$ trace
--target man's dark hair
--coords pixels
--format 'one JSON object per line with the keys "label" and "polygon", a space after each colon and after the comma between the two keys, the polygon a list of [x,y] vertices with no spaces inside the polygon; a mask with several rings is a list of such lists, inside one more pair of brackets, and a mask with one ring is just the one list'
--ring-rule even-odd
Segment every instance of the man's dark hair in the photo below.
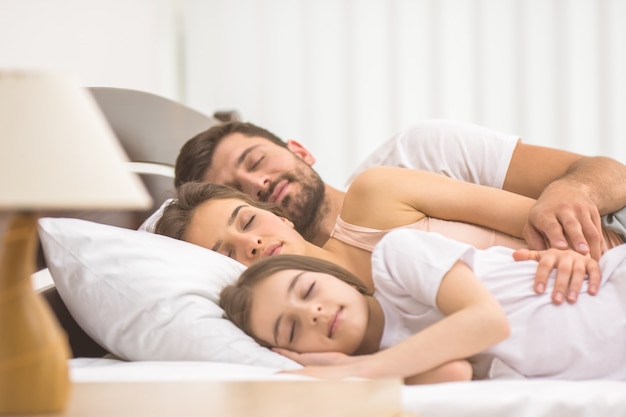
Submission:
{"label": "man's dark hair", "polygon": [[177,188],[184,183],[195,181],[202,181],[205,173],[211,167],[213,155],[218,144],[227,136],[234,133],[240,133],[249,137],[257,136],[262,137],[278,145],[286,148],[287,146],[285,142],[275,135],[267,130],[250,123],[234,121],[214,126],[198,134],[186,142],[181,149],[177,158],[175,168],[175,178],[174,183]]}

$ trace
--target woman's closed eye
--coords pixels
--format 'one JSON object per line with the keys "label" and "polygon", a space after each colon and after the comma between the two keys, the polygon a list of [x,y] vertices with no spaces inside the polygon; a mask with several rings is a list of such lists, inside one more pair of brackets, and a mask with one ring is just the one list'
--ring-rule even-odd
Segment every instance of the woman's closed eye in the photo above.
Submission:
{"label": "woman's closed eye", "polygon": [[316,282],[314,282],[316,281],[312,282],[306,291],[303,297],[303,299],[305,299],[309,297],[314,289]]}
{"label": "woman's closed eye", "polygon": [[253,223],[255,219],[256,215],[252,215],[244,224],[242,228],[243,230],[247,230]]}

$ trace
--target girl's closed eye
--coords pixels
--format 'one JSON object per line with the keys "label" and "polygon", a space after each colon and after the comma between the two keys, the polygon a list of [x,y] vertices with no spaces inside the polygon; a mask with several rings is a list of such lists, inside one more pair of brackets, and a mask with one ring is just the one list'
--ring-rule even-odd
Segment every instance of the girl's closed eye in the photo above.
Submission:
{"label": "girl's closed eye", "polygon": [[295,338],[295,329],[296,325],[295,324],[295,320],[292,324],[289,336],[289,344],[291,344]]}

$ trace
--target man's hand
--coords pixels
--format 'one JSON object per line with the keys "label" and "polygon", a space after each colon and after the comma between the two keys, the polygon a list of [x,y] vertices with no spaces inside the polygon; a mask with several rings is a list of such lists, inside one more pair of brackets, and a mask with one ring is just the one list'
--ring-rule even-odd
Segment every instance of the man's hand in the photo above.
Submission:
{"label": "man's hand", "polygon": [[626,205],[626,165],[607,157],[588,157],[561,150],[526,144],[519,142],[514,150],[503,185],[503,189],[538,200],[536,206],[531,210],[522,235],[531,249],[540,250],[550,247],[563,248],[567,244],[573,249],[584,254],[589,253],[596,261],[607,247],[602,232],[600,216],[616,212]]}
{"label": "man's hand", "polygon": [[565,181],[557,181],[548,186],[539,198],[529,214],[528,219],[523,231],[523,236],[531,249],[542,250],[551,248],[565,249],[569,247],[582,254],[590,254],[593,259],[598,260],[607,246],[602,233],[601,217],[595,204],[581,192],[580,185],[575,185]]}
{"label": "man's hand", "polygon": [[576,302],[586,276],[589,280],[588,293],[594,296],[597,292],[601,281],[601,274],[598,262],[588,255],[583,255],[572,250],[561,250],[552,248],[547,250],[538,251],[525,249],[520,249],[514,252],[513,256],[516,261],[529,260],[536,260],[538,264],[534,285],[535,291],[540,294],[544,293],[547,281],[551,272],[556,269],[555,283],[552,295],[553,304],[561,304],[565,299],[570,303]]}

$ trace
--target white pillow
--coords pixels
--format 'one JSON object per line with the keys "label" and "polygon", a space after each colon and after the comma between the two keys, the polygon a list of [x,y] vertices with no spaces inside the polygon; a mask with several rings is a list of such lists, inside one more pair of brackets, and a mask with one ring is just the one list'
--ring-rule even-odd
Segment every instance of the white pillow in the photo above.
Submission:
{"label": "white pillow", "polygon": [[254,365],[285,369],[298,368],[298,364],[261,346],[222,316],[223,312],[217,304],[221,289],[235,280],[245,267],[233,260],[215,252],[181,241],[150,233],[120,228],[77,219],[45,218],[39,220],[40,237],[48,267],[61,297],[74,318],[87,334],[110,352],[125,360],[206,360]]}

